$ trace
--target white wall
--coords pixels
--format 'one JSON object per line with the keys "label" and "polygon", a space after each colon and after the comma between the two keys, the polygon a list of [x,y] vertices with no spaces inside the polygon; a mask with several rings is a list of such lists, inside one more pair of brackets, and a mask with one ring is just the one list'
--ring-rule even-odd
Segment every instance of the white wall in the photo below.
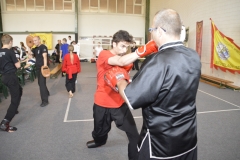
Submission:
{"label": "white wall", "polygon": [[[74,32],[74,13],[64,13],[60,12],[56,13],[48,12],[3,12],[2,16],[3,24],[3,31],[6,32],[22,32],[29,31],[29,34],[28,33],[24,34],[11,34],[14,40],[14,46],[20,46],[20,42],[23,41],[26,45],[26,38],[30,33],[41,32],[48,31],[48,32],[52,31],[59,32]],[[59,39],[61,40],[68,37],[68,35],[72,36],[72,39],[74,39],[74,34],[53,34],[53,45],[52,47],[53,49],[48,52],[52,54],[54,48],[57,43],[58,38]]]}
{"label": "white wall", "polygon": [[60,12],[56,13],[50,12],[12,12],[14,13],[8,12],[3,12],[2,16],[3,26],[3,30],[6,31],[65,31],[74,32],[74,13],[64,13]]}
{"label": "white wall", "polygon": [[112,36],[113,34],[119,30],[125,30],[129,32],[132,36],[137,37],[144,37],[145,23],[145,18],[144,16],[132,15],[124,15],[104,14],[99,14],[95,15],[87,14],[83,14],[79,15],[79,35],[82,36],[88,36],[99,35],[104,36],[104,35],[108,36]]}
{"label": "white wall", "polygon": [[203,20],[203,28],[202,51],[201,61],[202,63],[202,73],[205,74],[211,75],[233,81],[236,85],[240,86],[240,74],[233,74],[229,72],[224,72],[220,70],[212,69],[210,68],[211,52],[211,24],[210,17],[212,19],[219,30],[227,36],[233,39],[236,44],[240,47],[240,20],[239,16],[240,10],[240,4],[239,0],[228,0],[230,1],[222,0],[215,1],[213,0],[183,0],[179,1],[173,0],[150,0],[150,19],[152,20],[156,12],[161,9],[166,8],[170,8],[176,10],[180,15],[182,20],[185,27],[189,27],[189,32],[188,47],[193,48],[191,49],[196,49],[196,22]]}
{"label": "white wall", "polygon": [[[45,32],[43,31],[66,32],[75,32],[75,16],[73,12],[27,12],[2,12],[3,26],[3,32],[13,32],[38,31]],[[127,15],[105,14],[78,14],[79,22],[78,26],[79,38],[84,36],[89,37],[93,37],[93,35],[112,36],[116,32],[121,29],[126,30],[135,37],[144,37],[145,20],[144,16],[134,15]],[[12,34],[14,41],[14,46],[19,46],[21,41],[25,42],[26,36],[29,34]],[[67,38],[68,35],[72,35],[72,39],[74,39],[74,34],[69,34],[64,34],[53,34],[53,49],[56,44],[58,39]]]}

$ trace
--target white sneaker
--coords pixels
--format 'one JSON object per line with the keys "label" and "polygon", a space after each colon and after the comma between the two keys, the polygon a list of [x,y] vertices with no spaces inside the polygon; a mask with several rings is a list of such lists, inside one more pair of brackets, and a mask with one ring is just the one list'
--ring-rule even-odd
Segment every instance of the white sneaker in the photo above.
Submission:
{"label": "white sneaker", "polygon": [[77,85],[77,80],[75,82]]}

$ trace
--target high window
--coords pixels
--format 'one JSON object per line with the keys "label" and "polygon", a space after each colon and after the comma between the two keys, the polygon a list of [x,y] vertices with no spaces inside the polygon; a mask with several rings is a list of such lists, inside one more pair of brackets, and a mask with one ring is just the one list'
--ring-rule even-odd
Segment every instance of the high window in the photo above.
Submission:
{"label": "high window", "polygon": [[[145,0],[78,0],[79,8],[79,12],[84,13],[104,13],[123,14],[130,14],[143,15],[144,5]],[[74,11],[75,0],[0,0],[1,1],[2,11],[55,11]]]}
{"label": "high window", "polygon": [[5,11],[74,11],[74,1],[76,0],[1,0],[2,5],[2,10]]}
{"label": "high window", "polygon": [[80,10],[78,11],[87,13],[91,12],[106,13],[111,13],[128,14],[135,14],[142,15],[143,13],[144,4],[144,0],[79,0]]}

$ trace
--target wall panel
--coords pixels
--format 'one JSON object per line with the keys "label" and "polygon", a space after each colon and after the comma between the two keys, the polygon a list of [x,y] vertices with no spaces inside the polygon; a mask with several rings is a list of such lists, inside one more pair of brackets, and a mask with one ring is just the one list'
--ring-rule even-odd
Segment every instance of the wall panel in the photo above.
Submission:
{"label": "wall panel", "polygon": [[182,20],[185,27],[189,27],[189,34],[188,47],[195,49],[196,47],[196,21],[203,21],[203,30],[202,51],[202,55],[201,59],[202,65],[202,73],[207,74],[234,81],[235,83],[240,86],[240,74],[232,74],[228,72],[223,72],[220,70],[210,69],[211,51],[211,25],[210,18],[212,18],[215,24],[221,32],[222,32],[227,36],[232,38],[239,47],[240,45],[240,20],[239,16],[240,6],[239,0],[228,0],[230,1],[220,0],[216,1],[210,0],[183,0],[179,1],[173,0],[151,0],[150,7],[150,15],[151,25],[153,17],[158,10],[165,8],[171,8],[177,11],[180,15]]}

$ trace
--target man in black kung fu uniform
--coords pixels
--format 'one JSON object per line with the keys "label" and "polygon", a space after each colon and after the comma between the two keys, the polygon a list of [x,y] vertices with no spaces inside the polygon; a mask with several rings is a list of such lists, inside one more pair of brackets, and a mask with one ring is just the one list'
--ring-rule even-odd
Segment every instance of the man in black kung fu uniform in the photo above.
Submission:
{"label": "man in black kung fu uniform", "polygon": [[[109,79],[113,86],[117,86],[120,94],[131,109],[135,109],[142,108],[143,124],[138,145],[139,155],[139,160],[156,160],[160,159],[171,160],[197,160],[197,146],[196,97],[201,71],[201,65],[199,56],[195,51],[189,48],[186,48],[180,40],[181,26],[182,26],[180,16],[176,11],[169,9],[165,9],[156,13],[153,22],[152,28],[149,29],[152,35],[152,39],[159,48],[158,52],[147,57],[143,63],[140,70],[133,78],[132,82],[128,84],[123,78],[119,78],[119,71],[115,73],[111,71]],[[112,75],[113,79],[110,78]]]}
{"label": "man in black kung fu uniform", "polygon": [[39,105],[42,107],[44,107],[48,105],[49,103],[49,101],[48,101],[50,93],[49,93],[46,82],[46,77],[43,76],[41,71],[41,67],[43,66],[47,67],[48,55],[48,51],[47,47],[43,44],[41,44],[41,40],[39,36],[35,36],[34,38],[33,36],[33,42],[36,47],[31,50],[28,51],[33,54],[36,58],[36,71],[38,79],[38,84],[39,86],[41,99],[42,103]]}

